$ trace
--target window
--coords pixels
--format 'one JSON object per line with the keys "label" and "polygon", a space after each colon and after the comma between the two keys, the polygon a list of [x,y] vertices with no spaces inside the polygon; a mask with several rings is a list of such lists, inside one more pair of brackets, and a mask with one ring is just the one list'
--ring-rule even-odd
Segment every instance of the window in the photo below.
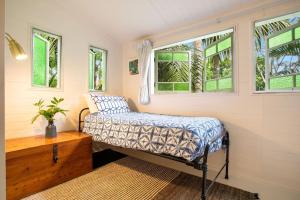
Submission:
{"label": "window", "polygon": [[226,90],[230,91],[233,89],[232,66],[232,33],[230,35],[218,40],[206,48],[204,53],[205,57],[205,65],[204,72],[205,70],[204,87],[204,91],[219,91]]}
{"label": "window", "polygon": [[233,29],[222,31],[204,36],[177,44],[155,50],[155,88],[156,92],[167,92],[171,93],[182,92],[189,93],[204,92],[233,91]]}
{"label": "window", "polygon": [[156,83],[158,91],[169,91],[174,92],[179,91],[183,92],[190,91],[190,70],[191,66],[190,51],[159,51],[156,52],[157,72],[157,81]]}
{"label": "window", "polygon": [[104,91],[105,91],[106,87],[106,74],[107,56],[107,51],[99,48],[93,47],[89,47],[89,90]]}
{"label": "window", "polygon": [[40,30],[34,28],[32,32],[32,39],[33,49],[32,56],[33,56],[32,60],[33,66],[32,85],[37,87],[60,88],[60,69],[61,47],[61,36],[53,34]]}
{"label": "window", "polygon": [[256,68],[255,79],[256,87],[256,91],[287,91],[300,90],[300,12],[291,14],[255,23],[255,32]]}

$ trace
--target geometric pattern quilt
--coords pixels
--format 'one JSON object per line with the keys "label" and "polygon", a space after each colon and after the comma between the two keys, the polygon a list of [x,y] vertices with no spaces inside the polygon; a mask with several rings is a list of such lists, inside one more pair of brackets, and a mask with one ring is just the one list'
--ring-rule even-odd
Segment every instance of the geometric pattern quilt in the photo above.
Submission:
{"label": "geometric pattern quilt", "polygon": [[[83,132],[92,135],[94,141],[104,142],[111,145],[140,150],[160,154],[165,154],[186,159],[186,160],[191,161],[198,157],[203,155],[206,144],[218,136],[221,135],[224,129],[222,124],[217,118],[201,117],[173,116],[156,114],[132,112],[126,112],[128,113],[108,114],[93,113],[85,117]],[[209,152],[214,152],[222,148],[222,139],[220,138],[210,146]]]}

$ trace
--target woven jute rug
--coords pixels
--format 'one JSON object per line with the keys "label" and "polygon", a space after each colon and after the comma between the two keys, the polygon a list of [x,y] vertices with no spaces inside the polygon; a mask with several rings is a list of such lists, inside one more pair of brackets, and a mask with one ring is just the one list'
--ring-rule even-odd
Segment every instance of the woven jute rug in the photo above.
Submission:
{"label": "woven jute rug", "polygon": [[146,162],[141,160],[130,157],[127,157],[99,168],[90,173],[41,192],[23,199],[26,200],[63,200],[67,199],[86,200],[113,200],[128,199],[145,200],[152,199],[176,178],[180,173],[177,171]]}

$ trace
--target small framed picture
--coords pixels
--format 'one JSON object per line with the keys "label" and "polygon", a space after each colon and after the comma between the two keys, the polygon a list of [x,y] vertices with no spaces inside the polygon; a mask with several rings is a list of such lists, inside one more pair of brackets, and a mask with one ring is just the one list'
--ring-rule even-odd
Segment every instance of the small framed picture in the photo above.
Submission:
{"label": "small framed picture", "polygon": [[135,75],[139,74],[138,63],[138,59],[131,59],[133,60],[129,60],[129,74],[131,75]]}

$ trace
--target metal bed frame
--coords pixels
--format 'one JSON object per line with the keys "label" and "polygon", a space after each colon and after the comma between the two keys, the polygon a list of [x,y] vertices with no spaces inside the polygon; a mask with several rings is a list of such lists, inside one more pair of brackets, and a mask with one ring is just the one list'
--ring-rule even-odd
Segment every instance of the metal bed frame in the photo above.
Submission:
{"label": "metal bed frame", "polygon": [[[206,144],[204,153],[203,155],[198,157],[192,161],[188,161],[182,158],[177,157],[168,155],[166,154],[157,154],[149,152],[143,151],[144,152],[154,155],[173,160],[183,163],[184,163],[189,166],[191,166],[198,170],[201,170],[202,172],[201,200],[205,200],[207,199],[207,195],[210,190],[225,167],[225,179],[229,178],[228,174],[229,166],[229,148],[230,144],[229,135],[228,131],[224,128],[224,130],[221,135],[215,138],[207,144]],[[207,185],[207,181],[208,165],[207,163],[209,151],[210,146],[220,138],[222,138],[222,145],[225,150],[225,162],[217,174],[214,178],[209,185]],[[84,111],[88,111],[90,109],[86,108],[85,108],[80,111],[79,116],[79,121],[78,126],[79,132],[82,132],[82,124],[85,120],[82,120],[82,115]]]}

